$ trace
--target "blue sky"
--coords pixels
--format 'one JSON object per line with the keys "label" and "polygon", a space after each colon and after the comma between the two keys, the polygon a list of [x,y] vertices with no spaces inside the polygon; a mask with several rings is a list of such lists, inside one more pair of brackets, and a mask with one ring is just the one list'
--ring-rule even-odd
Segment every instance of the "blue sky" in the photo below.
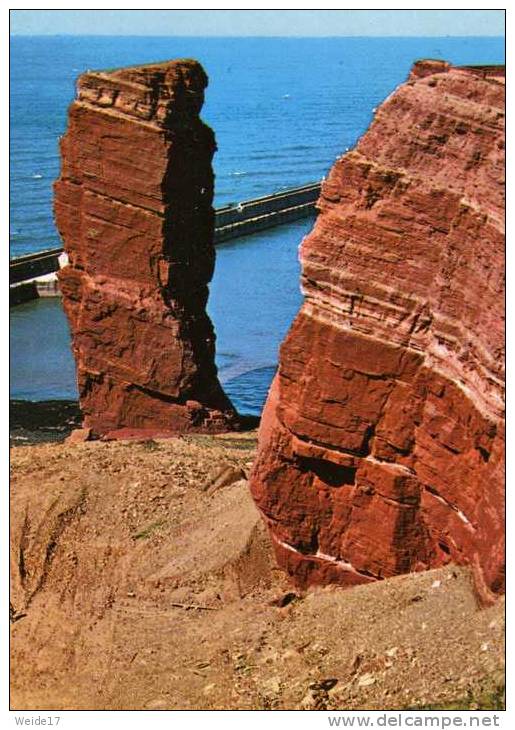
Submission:
{"label": "blue sky", "polygon": [[55,34],[98,35],[258,36],[455,36],[480,35],[504,36],[504,11],[499,10],[233,10],[10,10],[11,35],[51,35]]}

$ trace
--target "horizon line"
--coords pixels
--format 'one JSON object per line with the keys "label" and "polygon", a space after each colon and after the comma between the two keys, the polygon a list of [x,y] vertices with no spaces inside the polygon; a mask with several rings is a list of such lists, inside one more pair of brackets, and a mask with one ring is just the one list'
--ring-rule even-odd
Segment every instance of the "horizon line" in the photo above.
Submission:
{"label": "horizon line", "polygon": [[28,33],[10,32],[9,37],[46,37],[50,38],[61,37],[91,37],[95,38],[106,37],[135,38],[133,37],[150,38],[218,38],[225,39],[229,38],[284,39],[325,39],[348,38],[440,38],[490,38],[505,39],[505,34],[491,34],[475,35],[471,34],[463,35],[455,35],[451,34],[439,35],[432,34],[426,35],[399,34],[395,35],[380,35],[376,34],[368,35],[360,35],[356,34],[344,35],[252,35],[238,35],[206,34],[202,35],[192,34],[122,34],[100,33]]}

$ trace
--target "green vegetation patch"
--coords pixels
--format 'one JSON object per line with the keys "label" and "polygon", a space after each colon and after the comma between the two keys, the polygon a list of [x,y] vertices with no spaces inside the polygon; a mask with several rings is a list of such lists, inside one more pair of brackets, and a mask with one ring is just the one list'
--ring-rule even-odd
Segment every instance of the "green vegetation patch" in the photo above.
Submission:
{"label": "green vegetation patch", "polygon": [[155,533],[159,528],[163,526],[166,522],[165,520],[161,520],[150,524],[136,533],[133,533],[132,538],[134,540],[145,539],[149,537]]}

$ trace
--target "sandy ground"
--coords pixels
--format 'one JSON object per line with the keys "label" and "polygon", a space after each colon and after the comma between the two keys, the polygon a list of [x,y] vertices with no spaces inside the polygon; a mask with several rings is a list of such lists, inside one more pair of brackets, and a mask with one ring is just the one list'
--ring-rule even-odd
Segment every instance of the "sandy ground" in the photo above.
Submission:
{"label": "sandy ground", "polygon": [[[422,574],[414,574],[346,590],[325,589],[298,596],[274,564],[266,533],[248,493],[246,478],[255,452],[255,432],[217,437],[189,437],[165,441],[37,445],[12,448],[11,515],[12,636],[11,641],[11,709],[395,709],[430,705],[438,707],[468,698],[470,705],[503,682],[504,600],[487,609],[478,608],[468,570],[451,566]],[[220,473],[230,477],[213,481]]]}

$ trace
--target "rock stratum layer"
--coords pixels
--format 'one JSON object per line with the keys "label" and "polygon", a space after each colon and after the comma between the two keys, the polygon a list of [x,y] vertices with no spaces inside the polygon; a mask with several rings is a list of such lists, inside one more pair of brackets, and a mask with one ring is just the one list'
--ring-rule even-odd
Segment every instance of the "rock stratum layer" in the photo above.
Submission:
{"label": "rock stratum layer", "polygon": [[380,107],[371,125],[354,150],[337,160],[322,187],[318,220],[301,247],[303,304],[281,348],[279,369],[270,392],[261,424],[259,450],[251,481],[252,493],[271,531],[278,561],[299,586],[330,583],[351,585],[452,563],[473,565],[478,591],[486,601],[503,589],[504,566],[503,306],[504,302],[504,74],[500,68],[454,68],[440,61],[416,63],[409,78]]}
{"label": "rock stratum layer", "polygon": [[70,323],[84,425],[98,435],[142,429],[163,432],[224,430],[236,426],[236,413],[219,384],[214,358],[214,331],[206,312],[208,286],[215,265],[212,157],[216,148],[213,131],[198,118],[208,80],[199,63],[188,60],[103,72],[88,72],[79,77],[77,98],[70,107],[68,129],[61,141],[62,170],[55,184],[55,217],[70,263],[58,274],[65,310]]}

